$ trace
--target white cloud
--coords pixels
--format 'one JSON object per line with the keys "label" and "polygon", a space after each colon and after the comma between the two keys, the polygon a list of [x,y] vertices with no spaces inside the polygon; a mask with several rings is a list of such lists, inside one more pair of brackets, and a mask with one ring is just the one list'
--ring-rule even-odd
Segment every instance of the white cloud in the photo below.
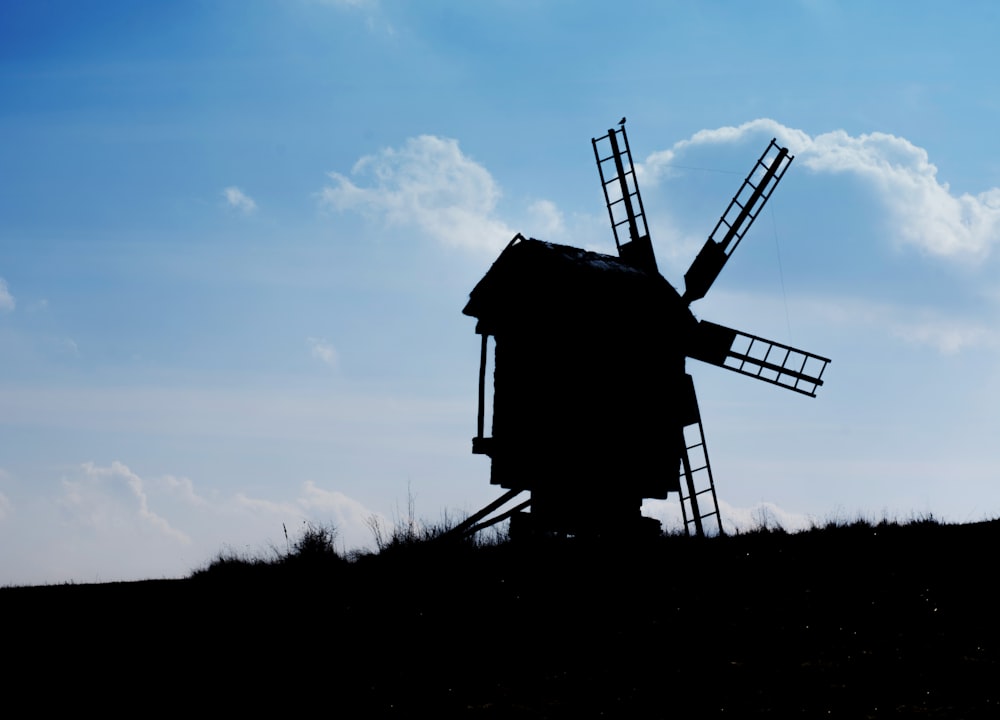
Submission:
{"label": "white cloud", "polygon": [[896,324],[892,329],[893,334],[903,340],[914,344],[931,346],[946,355],[954,355],[965,349],[984,347],[997,348],[1000,344],[1000,336],[994,329],[962,321],[955,321],[941,318]]}
{"label": "white cloud", "polygon": [[[161,534],[186,544],[192,542],[188,536],[172,527],[168,521],[150,509],[148,496],[142,479],[121,462],[115,460],[109,467],[100,467],[91,462],[83,463],[82,468],[86,477],[93,483],[108,479],[115,483],[123,481],[136,501],[137,506],[134,510],[141,522],[153,528]],[[92,519],[99,518],[112,525],[118,520],[111,514],[112,508],[102,505],[100,497],[82,483],[65,480],[64,485],[66,492],[64,499],[67,504],[78,509],[86,509]]]}
{"label": "white cloud", "polygon": [[311,348],[311,355],[330,367],[336,368],[338,360],[338,355],[332,344],[322,338],[308,337],[307,342]]}
{"label": "white cloud", "polygon": [[[720,499],[719,506],[724,531],[729,534],[736,532],[744,532],[765,527],[773,529],[781,528],[790,532],[805,530],[815,525],[815,519],[811,516],[786,510],[771,502],[761,502],[749,507],[736,507]],[[660,520],[667,532],[683,532],[684,524],[679,502],[674,498],[666,500],[646,500],[643,504],[643,514]],[[717,526],[713,517],[705,529],[708,535],[716,534]]]}
{"label": "white cloud", "polygon": [[401,149],[388,148],[359,160],[352,169],[351,175],[368,181],[361,185],[336,172],[328,174],[335,184],[323,188],[319,195],[321,204],[338,211],[356,210],[396,227],[413,227],[449,246],[495,251],[502,248],[516,232],[494,215],[501,191],[488,171],[463,153],[455,139],[424,135],[408,139]]}
{"label": "white cloud", "polygon": [[[283,523],[293,542],[306,522],[336,528],[340,550],[374,545],[369,520],[374,517],[384,524],[386,519],[345,494],[310,481],[296,483],[281,497],[266,500],[241,493],[199,493],[190,479],[174,475],[141,477],[120,460],[103,466],[90,462],[75,466],[56,482],[54,491],[40,493],[16,506],[0,492],[0,585],[74,581],[100,582],[186,576],[230,547],[250,557],[272,558],[274,551],[284,552]],[[30,483],[40,488],[47,485],[45,478],[35,477]],[[0,483],[13,478],[0,468]]]}
{"label": "white cloud", "polygon": [[528,209],[532,229],[532,235],[542,238],[559,237],[565,233],[565,225],[562,213],[553,202],[546,200],[538,200],[530,205]]}
{"label": "white cloud", "polygon": [[6,281],[2,278],[0,278],[0,311],[7,312],[13,311],[16,305],[14,297],[10,293]]}
{"label": "white cloud", "polygon": [[724,526],[727,532],[745,532],[759,528],[782,529],[792,532],[808,529],[815,524],[815,520],[812,516],[787,510],[771,502],[761,502],[749,507],[735,507],[724,501],[720,501],[719,504]]}
{"label": "white cloud", "polygon": [[885,329],[889,336],[913,345],[927,346],[944,355],[954,355],[969,349],[1000,349],[1000,332],[988,325],[961,316],[949,315],[939,310],[924,307],[878,303],[844,297],[842,298],[806,299],[802,306],[807,314],[814,318],[823,318],[822,322],[860,329]]}
{"label": "white cloud", "polygon": [[223,194],[229,207],[239,211],[244,214],[251,214],[256,211],[257,207],[256,202],[239,188],[231,185],[223,190]]}
{"label": "white cloud", "polygon": [[276,515],[291,515],[296,516],[300,514],[300,509],[294,502],[286,501],[274,501],[250,497],[242,493],[237,493],[235,498],[236,506],[241,509],[256,513],[258,512]]}
{"label": "white cloud", "polygon": [[295,498],[276,501],[250,497],[241,493],[236,496],[235,505],[241,512],[250,514],[276,528],[284,524],[290,536],[294,534],[294,528],[305,523],[332,524],[345,548],[357,548],[372,545],[373,539],[370,534],[370,522],[373,517],[384,523],[386,517],[370,510],[361,503],[338,491],[325,489],[310,481],[306,481]]}
{"label": "white cloud", "polygon": [[668,150],[652,153],[638,170],[645,180],[653,182],[671,172],[671,167],[686,150],[697,145],[732,143],[752,134],[772,135],[789,148],[799,163],[818,173],[848,173],[861,179],[871,187],[888,213],[889,227],[894,228],[897,241],[915,246],[926,252],[941,256],[982,259],[1000,239],[1000,188],[991,188],[978,194],[953,194],[948,184],[937,179],[937,167],[930,163],[927,152],[904,138],[884,133],[863,134],[855,137],[839,130],[811,137],[803,131],[787,127],[771,119],[757,119],[738,126],[699,131]]}
{"label": "white cloud", "polygon": [[188,478],[184,477],[176,477],[172,475],[166,475],[159,480],[159,484],[165,488],[171,494],[181,498],[186,504],[193,506],[202,507],[207,505],[208,501],[195,492],[192,481]]}
{"label": "white cloud", "polygon": [[[794,307],[798,316],[809,319],[814,326],[825,328],[824,332],[857,339],[874,335],[913,345],[929,347],[943,355],[953,355],[971,349],[1000,350],[1000,332],[987,322],[974,320],[957,312],[950,312],[927,306],[873,301],[845,295],[799,295],[785,299],[752,293],[742,293],[723,290],[715,291],[714,298],[721,309],[731,318],[733,310],[737,317],[729,322],[738,328],[756,318],[780,318],[787,303]],[[771,337],[780,333],[772,327]],[[753,328],[766,336],[767,331]]]}
{"label": "white cloud", "polygon": [[372,512],[359,502],[338,491],[332,491],[321,488],[311,481],[307,481],[303,488],[303,494],[298,501],[311,515],[331,518],[336,527],[350,529],[353,536],[356,529],[363,527],[367,530],[369,519],[373,516]]}

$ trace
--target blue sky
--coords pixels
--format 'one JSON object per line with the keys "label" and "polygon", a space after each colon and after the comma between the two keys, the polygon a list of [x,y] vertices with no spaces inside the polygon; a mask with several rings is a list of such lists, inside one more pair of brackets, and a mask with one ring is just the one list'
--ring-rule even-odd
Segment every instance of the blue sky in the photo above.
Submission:
{"label": "blue sky", "polygon": [[[474,321],[460,314],[468,293],[513,233],[613,252],[590,142],[625,115],[660,269],[675,286],[767,141],[776,136],[796,157],[778,191],[695,314],[833,358],[819,397],[813,400],[691,361],[724,513],[734,527],[770,514],[792,528],[836,518],[926,515],[967,522],[999,515],[1000,288],[996,247],[1000,239],[1000,103],[995,4],[822,2],[726,3],[454,2],[371,0],[181,0],[159,3],[6,0],[0,11],[0,584],[183,576],[225,547],[257,553],[308,521],[337,523],[345,548],[371,543],[366,519],[404,515],[410,494],[422,517],[474,510],[495,497],[486,458],[471,456],[478,357]],[[670,521],[677,509],[669,500],[646,510]]]}

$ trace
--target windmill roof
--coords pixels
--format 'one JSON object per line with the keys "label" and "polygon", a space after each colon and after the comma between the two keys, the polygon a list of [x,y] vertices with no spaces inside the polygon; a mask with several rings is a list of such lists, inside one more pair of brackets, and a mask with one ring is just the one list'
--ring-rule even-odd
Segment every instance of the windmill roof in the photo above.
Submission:
{"label": "windmill roof", "polygon": [[678,293],[662,276],[639,269],[614,256],[538,240],[515,237],[472,291],[463,314],[491,321],[504,318],[545,315],[551,313],[608,314],[627,308],[632,315],[661,315],[669,308],[675,310],[681,305]]}

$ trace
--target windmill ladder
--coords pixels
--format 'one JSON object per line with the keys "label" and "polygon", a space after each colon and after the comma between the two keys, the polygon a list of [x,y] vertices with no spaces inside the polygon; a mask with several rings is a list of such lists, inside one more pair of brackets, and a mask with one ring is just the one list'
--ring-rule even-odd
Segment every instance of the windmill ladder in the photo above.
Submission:
{"label": "windmill ladder", "polygon": [[[714,517],[720,535],[724,535],[710,462],[708,457],[704,429],[696,406],[693,418],[683,427],[684,451],[681,456],[680,477],[680,502],[685,534],[691,535],[692,525],[697,536],[702,538],[705,534],[705,521]],[[688,442],[689,435],[695,442]],[[692,431],[696,426],[697,434]]]}

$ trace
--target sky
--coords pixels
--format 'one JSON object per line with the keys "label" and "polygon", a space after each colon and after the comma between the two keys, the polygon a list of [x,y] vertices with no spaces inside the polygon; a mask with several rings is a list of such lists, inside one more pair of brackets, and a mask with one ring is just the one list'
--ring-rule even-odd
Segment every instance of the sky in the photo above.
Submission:
{"label": "sky", "polygon": [[[855,518],[969,522],[1000,517],[1000,259],[998,6],[992,3],[782,1],[622,3],[508,0],[175,0],[171,2],[4,0],[0,5],[0,585],[183,577],[221,552],[280,553],[307,523],[334,524],[343,550],[373,545],[372,518],[389,526],[414,514],[431,522],[472,512],[498,496],[484,456],[473,456],[479,345],[474,320],[460,314],[470,291],[514,233],[613,254],[614,246],[590,142],[625,117],[659,269],[675,286],[772,136],[796,156],[780,185],[695,315],[832,358],[816,399],[691,361],[724,521],[730,530],[775,521],[790,529]],[[672,525],[679,515],[673,497],[644,510]]]}

